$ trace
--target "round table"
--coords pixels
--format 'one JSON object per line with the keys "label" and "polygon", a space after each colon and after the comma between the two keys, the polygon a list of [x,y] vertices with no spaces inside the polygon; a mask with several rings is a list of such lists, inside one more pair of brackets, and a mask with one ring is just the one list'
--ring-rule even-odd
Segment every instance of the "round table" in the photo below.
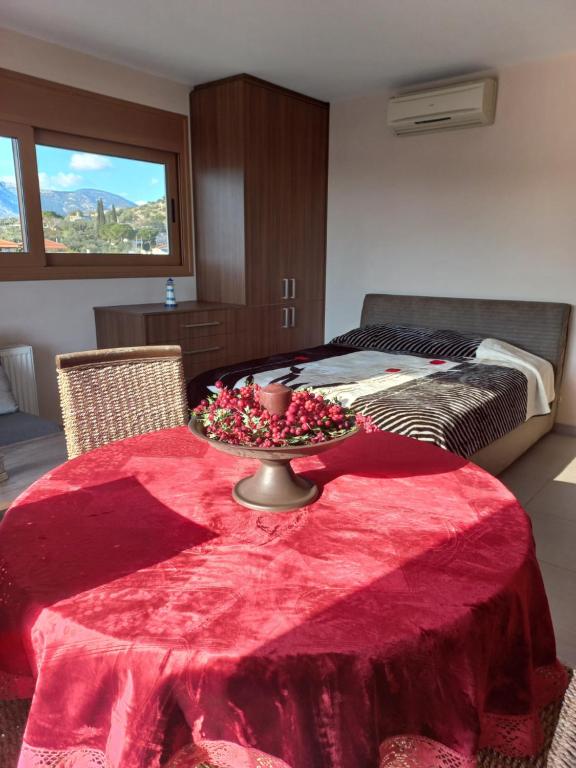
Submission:
{"label": "round table", "polygon": [[[226,750],[236,750],[246,765],[303,768],[374,768],[379,765],[470,767],[478,747],[489,745],[513,755],[533,753],[540,748],[539,709],[564,691],[567,676],[556,661],[554,637],[528,519],[512,495],[496,479],[474,465],[439,448],[388,433],[362,434],[323,454],[294,462],[296,472],[303,472],[323,488],[319,501],[296,512],[262,513],[238,506],[230,496],[235,481],[254,470],[254,462],[219,453],[180,427],[125,440],[88,453],[48,473],[15,502],[0,525],[0,663],[5,696],[34,693],[19,766],[150,768],[164,764],[188,743],[196,745],[187,766],[210,759],[217,765],[239,767],[240,757],[227,761]],[[173,764],[183,765],[190,746]]]}

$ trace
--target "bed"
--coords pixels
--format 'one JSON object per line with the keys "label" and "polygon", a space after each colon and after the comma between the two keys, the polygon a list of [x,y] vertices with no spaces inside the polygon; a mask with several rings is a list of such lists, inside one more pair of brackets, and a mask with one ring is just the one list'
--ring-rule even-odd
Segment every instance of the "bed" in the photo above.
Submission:
{"label": "bed", "polygon": [[[503,380],[502,391],[494,401],[499,409],[498,419],[485,405],[478,408],[473,420],[463,420],[457,434],[469,431],[471,425],[485,431],[482,448],[472,452],[475,441],[470,440],[467,452],[457,442],[442,445],[468,458],[494,474],[498,474],[552,428],[554,423],[563,370],[571,305],[557,303],[367,294],[363,304],[360,326],[364,331],[386,323],[408,328],[448,329],[478,340],[497,339],[549,362],[553,387],[556,393],[547,413],[522,420],[513,412],[521,398],[517,393],[521,374],[499,365],[483,367],[474,361],[460,362],[449,359],[421,361],[440,366],[426,381],[434,384],[436,393],[448,391],[440,385],[449,384],[455,394],[462,391],[462,381],[467,383],[467,392],[481,392],[493,385],[476,382],[477,377],[491,372],[492,379]],[[202,374],[189,383],[189,399],[193,406],[204,394],[217,378],[232,386],[253,376],[260,384],[276,379],[297,387],[315,381],[311,371],[322,369],[327,359],[339,358],[332,370],[341,370],[345,358],[367,365],[371,360],[370,355],[357,355],[358,349],[337,344],[329,344],[314,349],[297,351]],[[428,383],[417,381],[379,394],[379,403],[389,408],[404,406],[410,396],[438,411],[434,390],[431,397]],[[360,410],[374,403],[374,395],[368,395],[353,406]],[[389,418],[385,428],[432,441],[437,440],[391,427]],[[390,366],[390,359],[382,354],[382,364]],[[441,365],[452,370],[439,372]],[[388,366],[387,371],[400,370]]]}

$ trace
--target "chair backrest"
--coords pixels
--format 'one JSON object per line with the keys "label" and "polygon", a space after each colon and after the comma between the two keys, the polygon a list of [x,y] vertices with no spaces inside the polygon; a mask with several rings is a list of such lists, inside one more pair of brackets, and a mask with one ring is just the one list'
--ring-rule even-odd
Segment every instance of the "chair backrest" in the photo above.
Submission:
{"label": "chair backrest", "polygon": [[56,356],[56,365],[64,427],[69,459],[113,441],[165,428],[180,426],[188,421],[188,412],[180,346],[145,346],[69,353]]}

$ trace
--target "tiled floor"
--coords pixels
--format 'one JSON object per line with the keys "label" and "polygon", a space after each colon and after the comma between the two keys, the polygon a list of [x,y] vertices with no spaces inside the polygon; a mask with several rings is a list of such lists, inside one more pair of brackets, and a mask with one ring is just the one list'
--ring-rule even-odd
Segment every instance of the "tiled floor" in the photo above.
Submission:
{"label": "tiled floor", "polygon": [[501,479],[518,498],[532,519],[537,551],[547,591],[556,633],[559,658],[570,666],[576,667],[576,438],[551,433],[501,475]]}
{"label": "tiled floor", "polygon": [[9,477],[8,481],[0,484],[0,516],[16,497],[34,481],[52,468],[65,461],[67,456],[64,437],[63,433],[52,435],[0,448]]}
{"label": "tiled floor", "polygon": [[[518,498],[532,519],[538,554],[547,590],[556,631],[559,657],[568,665],[576,668],[576,438],[551,433],[502,474],[501,479]],[[57,435],[3,449],[6,457],[6,467],[10,474],[10,482],[0,485],[0,513],[21,491],[42,474],[67,459],[63,435]]]}

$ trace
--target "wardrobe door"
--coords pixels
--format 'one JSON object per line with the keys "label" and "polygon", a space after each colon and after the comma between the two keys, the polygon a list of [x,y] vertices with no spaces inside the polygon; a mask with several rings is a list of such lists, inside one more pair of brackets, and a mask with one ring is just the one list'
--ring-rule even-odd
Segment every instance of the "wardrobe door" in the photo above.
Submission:
{"label": "wardrobe door", "polygon": [[288,264],[289,296],[291,300],[322,300],[324,296],[325,274],[328,123],[328,108],[294,98],[291,102],[288,117],[289,154],[292,159],[290,165],[290,193],[288,201],[290,208],[290,232]]}
{"label": "wardrobe door", "polygon": [[275,329],[275,345],[277,352],[289,352],[319,345],[323,343],[324,314],[324,303],[320,301],[299,302],[295,301],[271,309],[271,320]]}
{"label": "wardrobe door", "polygon": [[244,84],[242,80],[233,80],[195,89],[191,95],[191,132],[193,159],[195,250],[196,272],[199,298],[206,301],[237,303],[246,303],[245,249],[244,226],[245,217],[244,196]]}
{"label": "wardrobe door", "polygon": [[267,305],[280,303],[286,294],[286,283],[283,279],[286,275],[290,260],[292,231],[292,200],[291,165],[289,112],[290,100],[282,91],[244,82],[245,128],[245,235],[247,303],[254,305]]}

